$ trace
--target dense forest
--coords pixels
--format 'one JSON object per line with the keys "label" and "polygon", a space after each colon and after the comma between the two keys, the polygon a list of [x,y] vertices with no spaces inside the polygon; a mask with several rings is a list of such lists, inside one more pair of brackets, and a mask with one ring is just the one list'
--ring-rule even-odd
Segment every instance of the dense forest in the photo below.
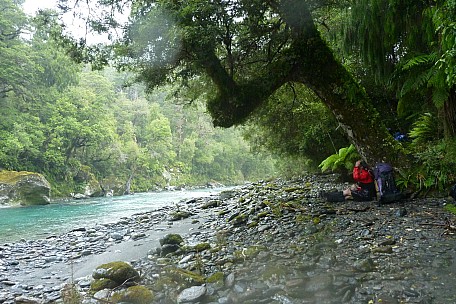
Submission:
{"label": "dense forest", "polygon": [[[59,11],[43,11],[31,20],[21,12],[21,1],[0,0],[1,108],[2,108],[0,166],[9,170],[30,170],[43,173],[54,183],[76,187],[93,175],[98,180],[121,182],[127,191],[143,191],[174,177],[184,184],[214,180],[224,182],[259,178],[278,173],[297,174],[318,169],[346,172],[359,157],[371,164],[385,159],[398,169],[398,182],[401,186],[421,190],[446,190],[456,179],[456,2],[452,0],[420,0],[416,1],[356,0],[339,1],[309,0],[236,1],[162,0],[59,1]],[[62,26],[61,14],[70,14],[85,21],[87,33],[106,33],[111,40],[106,44],[91,44],[83,37],[75,38]],[[126,24],[117,21],[118,14],[128,14],[129,18]],[[104,67],[104,72],[92,71]]]}
{"label": "dense forest", "polygon": [[201,105],[201,97],[196,97],[191,100],[173,96],[174,86],[164,86],[146,95],[140,85],[125,86],[131,77],[127,72],[119,73],[109,67],[102,71],[92,71],[87,65],[74,62],[59,45],[50,39],[46,28],[38,28],[32,19],[26,17],[19,6],[10,0],[1,0],[0,23],[0,106],[1,110],[0,131],[0,168],[17,171],[32,171],[42,173],[53,185],[54,196],[67,195],[72,192],[83,192],[87,184],[94,183],[93,188],[114,189],[116,193],[144,191],[173,186],[205,185],[209,183],[235,184],[251,179],[255,180],[274,174],[274,165],[271,157],[258,153],[252,153],[249,145],[243,138],[241,128],[220,129],[212,126],[209,117]]}

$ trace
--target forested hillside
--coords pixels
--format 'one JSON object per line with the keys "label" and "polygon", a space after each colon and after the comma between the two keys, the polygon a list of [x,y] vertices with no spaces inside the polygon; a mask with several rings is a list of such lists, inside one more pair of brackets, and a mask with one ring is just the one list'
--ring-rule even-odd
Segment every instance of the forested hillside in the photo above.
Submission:
{"label": "forested hillside", "polygon": [[[21,1],[0,0],[4,9],[1,13],[1,101],[4,111],[0,165],[7,169],[42,171],[57,185],[62,180],[73,188],[92,174],[99,180],[121,182],[127,192],[142,190],[167,182],[198,183],[214,180],[224,182],[266,177],[273,174],[272,163],[278,173],[291,175],[317,169],[346,172],[359,157],[372,165],[380,161],[390,162],[398,169],[398,184],[406,189],[446,191],[456,180],[456,57],[455,28],[456,4],[451,0],[410,2],[377,0],[319,1],[308,0],[156,1],[117,0],[88,2],[59,0],[59,11],[42,11],[33,22],[25,17],[20,8]],[[85,37],[72,38],[59,19],[63,14],[82,17],[87,33],[108,34],[109,43],[89,44]],[[128,23],[122,25],[116,18],[120,14],[129,15]],[[105,67],[104,73],[90,71]],[[211,124],[228,130],[212,129]],[[117,75],[110,67],[124,72]],[[124,82],[136,85],[124,88]]]}
{"label": "forested hillside", "polygon": [[117,194],[160,189],[166,186],[204,185],[211,183],[233,184],[274,175],[272,158],[264,155],[251,153],[249,145],[242,137],[240,129],[214,129],[198,98],[191,99],[172,97],[176,88],[170,85],[162,87],[146,95],[143,87],[136,85],[125,87],[131,76],[108,68],[103,71],[92,71],[90,67],[76,63],[50,38],[46,28],[39,28],[25,16],[20,7],[10,0],[0,0],[0,106],[1,110],[0,129],[0,169],[19,171],[32,171],[42,173],[53,185],[54,196],[67,195],[72,192],[84,192],[84,187],[88,184],[101,190],[115,189]]}

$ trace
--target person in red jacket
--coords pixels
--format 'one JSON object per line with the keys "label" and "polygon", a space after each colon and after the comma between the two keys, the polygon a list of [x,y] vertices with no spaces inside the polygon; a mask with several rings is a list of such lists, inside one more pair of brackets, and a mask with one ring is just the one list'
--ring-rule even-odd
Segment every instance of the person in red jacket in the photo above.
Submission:
{"label": "person in red jacket", "polygon": [[355,164],[353,171],[353,177],[356,184],[347,189],[343,191],[343,193],[346,199],[351,199],[358,201],[368,201],[376,199],[376,189],[373,176],[368,166],[364,161],[358,160]]}

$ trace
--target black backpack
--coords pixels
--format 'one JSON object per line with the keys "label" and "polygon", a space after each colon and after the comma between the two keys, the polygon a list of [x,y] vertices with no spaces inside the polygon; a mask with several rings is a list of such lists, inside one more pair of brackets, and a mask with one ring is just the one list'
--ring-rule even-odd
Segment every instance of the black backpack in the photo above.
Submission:
{"label": "black backpack", "polygon": [[396,201],[401,200],[403,196],[401,192],[397,189],[394,177],[394,173],[393,169],[391,165],[387,163],[377,163],[374,169],[374,176],[377,183],[378,188],[380,197],[379,202],[382,203],[387,203]]}
{"label": "black backpack", "polygon": [[456,183],[455,186],[454,184],[450,190],[450,193],[449,193],[451,197],[455,200],[456,200]]}

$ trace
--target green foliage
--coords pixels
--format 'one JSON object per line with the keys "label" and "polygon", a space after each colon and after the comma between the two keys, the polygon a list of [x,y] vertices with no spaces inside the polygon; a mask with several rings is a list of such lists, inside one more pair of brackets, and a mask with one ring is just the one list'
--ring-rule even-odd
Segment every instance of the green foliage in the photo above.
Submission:
{"label": "green foliage", "polygon": [[436,118],[430,113],[425,113],[418,118],[412,126],[412,128],[409,133],[409,137],[412,139],[412,143],[417,149],[424,144],[429,142],[433,142],[435,139],[439,139],[439,135],[438,122]]}
{"label": "green foliage", "polygon": [[354,164],[360,157],[354,146],[350,144],[350,146],[339,149],[339,152],[332,155],[325,159],[319,166],[322,172],[331,171],[346,170],[350,170],[353,168]]}
{"label": "green foliage", "polygon": [[416,160],[411,168],[400,170],[400,175],[397,179],[397,182],[400,187],[421,190],[427,189],[432,190],[436,190],[440,192],[445,191],[446,187],[455,183],[456,179],[455,169],[456,167],[456,141],[440,140],[428,141],[425,146],[421,146],[421,151],[414,154]]}
{"label": "green foliage", "polygon": [[[44,172],[63,195],[71,190],[82,191],[89,181],[81,176],[94,176],[101,184],[143,191],[165,186],[164,172],[169,173],[171,185],[204,184],[211,180],[232,183],[271,176],[277,168],[289,175],[298,175],[319,165],[323,171],[351,168],[357,157],[354,148],[335,149],[349,144],[340,130],[348,123],[358,124],[357,117],[363,110],[379,117],[363,97],[364,89],[357,84],[351,86],[329,81],[333,74],[344,74],[336,80],[352,79],[343,68],[334,73],[320,73],[321,63],[313,62],[305,68],[300,64],[313,54],[295,35],[300,35],[285,13],[269,2],[250,0],[237,2],[171,1],[134,2],[131,23],[126,32],[126,45],[115,45],[119,66],[133,68],[146,83],[150,93],[147,97],[139,86],[123,87],[124,81],[130,82],[136,75],[115,73],[112,69],[102,73],[90,72],[73,62],[51,38],[63,31],[55,23],[56,17],[46,12],[34,20],[43,26],[25,38],[18,35],[31,25],[14,1],[0,0],[3,9],[0,13],[0,106],[2,110],[0,125],[0,168]],[[446,161],[432,162],[431,155],[447,155],[451,149],[445,146],[452,137],[451,100],[455,95],[455,5],[453,0],[411,2],[372,0],[362,0],[353,2],[322,2],[323,6],[314,6],[308,1],[286,1],[304,13],[311,10],[313,20],[300,26],[313,33],[312,40],[318,41],[322,32],[336,51],[343,49],[339,31],[345,28],[350,54],[336,54],[365,88],[389,128],[407,130],[418,116],[409,133],[414,142],[404,145],[419,160],[416,172],[405,174],[404,184],[415,184],[419,187],[441,187],[443,181],[449,182],[452,163]],[[202,106],[208,100],[215,122],[242,122],[260,102],[246,129],[214,129]],[[363,109],[337,109],[345,99],[360,100]],[[105,53],[94,54],[73,43],[70,52],[82,51],[91,59],[104,58]],[[375,130],[366,122],[354,134],[364,139]],[[331,94],[345,91],[326,106],[320,101],[329,90]],[[108,24],[93,23],[98,31],[109,30],[108,25],[118,25],[108,18]],[[119,1],[92,1],[98,4],[120,6]],[[339,126],[333,114],[350,117]],[[152,90],[157,84],[174,83],[174,85]],[[315,19],[320,32],[312,32]],[[265,151],[274,153],[280,160],[275,160]],[[240,138],[241,132],[249,140],[249,144]],[[389,138],[375,138],[375,144]],[[448,141],[435,143],[444,136]],[[319,48],[320,52],[331,52],[326,48]],[[402,121],[396,116],[396,104]]]}
{"label": "green foliage", "polygon": [[348,21],[344,30],[345,34],[345,50],[349,52],[359,52],[360,57],[366,65],[374,69],[378,81],[388,80],[389,77],[394,70],[394,65],[400,60],[405,58],[407,54],[427,50],[427,45],[424,41],[435,38],[433,35],[433,28],[430,20],[425,14],[423,17],[423,11],[429,7],[428,1],[418,1],[410,2],[404,5],[403,1],[363,0],[353,2],[351,6],[347,8],[347,19]]}
{"label": "green foliage", "polygon": [[456,205],[452,204],[446,204],[444,207],[445,210],[451,213],[456,215]]}
{"label": "green foliage", "polygon": [[336,151],[335,146],[342,146],[348,143],[342,133],[337,130],[337,123],[322,102],[307,88],[298,84],[292,84],[280,89],[269,100],[266,106],[259,109],[250,120],[249,126],[244,133],[246,137],[256,150],[267,149],[279,156],[279,167],[282,174],[298,171],[302,172],[316,169],[318,164],[328,155]]}
{"label": "green foliage", "polygon": [[429,111],[433,113],[440,112],[444,132],[442,134],[445,138],[450,139],[456,136],[456,123],[455,119],[456,109],[452,106],[456,87],[456,51],[455,47],[456,29],[455,24],[456,8],[453,0],[434,1],[430,6],[429,1],[423,0],[404,3],[403,1],[361,0],[354,3],[347,12],[349,22],[345,30],[346,51],[358,51],[363,62],[374,69],[377,81],[393,92],[397,92],[399,115],[412,117]]}
{"label": "green foliage", "polygon": [[297,176],[301,176],[305,173],[310,171],[313,172],[314,170],[314,165],[312,161],[305,157],[300,157],[283,155],[279,157],[275,162],[275,166],[278,173],[282,176],[288,178],[292,178]]}
{"label": "green foliage", "polygon": [[15,1],[7,0],[0,0],[0,80],[0,100],[11,94],[24,97],[30,97],[30,89],[29,85],[35,81],[35,75],[34,71],[40,67],[36,63],[36,58],[38,54],[33,52],[30,45],[22,43],[20,35],[26,31],[28,26],[26,15],[21,10],[19,5]]}
{"label": "green foliage", "polygon": [[[245,123],[254,111],[265,105],[270,97],[291,82],[304,84],[319,96],[341,122],[340,126],[347,131],[349,125],[356,123],[347,115],[342,115],[348,106],[356,106],[355,112],[366,112],[357,119],[371,121],[379,127],[370,133],[354,132],[356,136],[373,140],[383,136],[385,150],[395,146],[382,124],[376,122],[378,118],[364,91],[339,62],[335,60],[332,52],[322,39],[313,15],[317,11],[321,14],[328,6],[331,12],[340,5],[325,1],[316,6],[313,1],[281,1],[277,3],[247,0],[238,3],[219,1],[193,1],[173,2],[165,1],[135,2],[129,23],[126,27],[125,39],[115,46],[118,61],[123,68],[130,68],[140,73],[140,78],[150,89],[164,83],[181,83],[184,87],[196,79],[203,83],[206,105],[215,126],[228,127]],[[332,145],[326,143],[329,137],[334,140],[336,126],[319,133],[315,130],[326,127],[326,120],[321,127],[308,128],[309,134],[313,132],[318,136],[306,136],[306,141],[294,151],[301,155],[308,149],[314,168],[327,153],[318,153]],[[96,1],[94,6],[118,9],[117,1]],[[98,28],[101,22],[89,22]],[[333,117],[326,108],[325,117]],[[78,1],[71,1],[78,10]],[[278,104],[277,108],[289,109]],[[67,1],[61,0],[62,4],[68,5]],[[365,155],[369,149],[363,149]],[[333,145],[342,146],[346,143]],[[349,4],[345,1],[342,6]]]}
{"label": "green foliage", "polygon": [[25,16],[16,5],[4,0],[6,10],[0,11],[0,23],[4,36],[0,43],[0,78],[4,80],[0,86],[0,104],[3,116],[0,122],[0,168],[12,170],[24,170],[42,172],[53,185],[53,195],[67,196],[72,192],[84,192],[88,184],[93,189],[102,187],[107,190],[116,187],[116,194],[133,191],[145,191],[166,185],[162,176],[164,169],[171,171],[173,183],[180,185],[206,184],[210,179],[226,183],[237,183],[251,177],[268,175],[273,171],[271,161],[264,167],[261,157],[249,154],[249,147],[240,137],[239,133],[213,129],[208,118],[199,107],[190,107],[183,112],[183,105],[170,104],[165,97],[176,99],[168,86],[152,93],[148,100],[144,97],[143,88],[138,86],[124,87],[125,81],[131,80],[131,74],[118,74],[111,69],[103,73],[90,71],[74,63],[51,38],[53,31],[60,31],[51,14],[44,14],[35,19],[40,27],[30,34],[30,40],[21,40],[18,34],[28,26]]}

